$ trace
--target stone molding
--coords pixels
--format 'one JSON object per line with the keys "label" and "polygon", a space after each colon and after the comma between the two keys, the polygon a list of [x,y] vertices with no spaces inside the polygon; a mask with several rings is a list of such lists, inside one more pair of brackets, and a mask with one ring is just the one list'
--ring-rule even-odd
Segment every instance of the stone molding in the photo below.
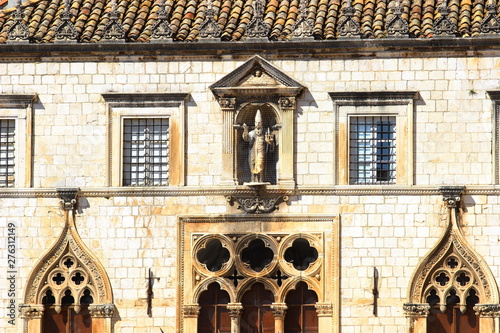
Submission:
{"label": "stone molding", "polygon": [[35,95],[29,94],[0,94],[0,108],[26,109],[38,100],[38,95],[34,94]]}
{"label": "stone molding", "polygon": [[420,318],[427,317],[429,313],[430,307],[430,305],[426,303],[406,303],[403,305],[404,315],[407,317],[416,318]]}

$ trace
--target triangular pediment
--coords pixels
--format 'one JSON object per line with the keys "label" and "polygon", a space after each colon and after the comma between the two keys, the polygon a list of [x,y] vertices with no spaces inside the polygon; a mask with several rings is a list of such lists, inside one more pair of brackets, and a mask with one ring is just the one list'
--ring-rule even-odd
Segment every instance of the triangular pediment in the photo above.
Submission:
{"label": "triangular pediment", "polygon": [[281,93],[287,92],[288,95],[298,95],[304,88],[304,86],[264,59],[259,56],[255,56],[209,87],[218,96],[245,91],[263,91]]}

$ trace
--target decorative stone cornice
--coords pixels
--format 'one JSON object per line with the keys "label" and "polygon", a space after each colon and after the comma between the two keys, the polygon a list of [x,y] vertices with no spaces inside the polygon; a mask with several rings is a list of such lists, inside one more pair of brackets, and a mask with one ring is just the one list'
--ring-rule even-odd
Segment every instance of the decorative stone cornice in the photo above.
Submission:
{"label": "decorative stone cornice", "polygon": [[443,196],[443,201],[445,201],[447,205],[448,208],[457,208],[463,192],[464,192],[465,186],[440,186],[439,189]]}
{"label": "decorative stone cornice", "polygon": [[43,315],[44,310],[44,306],[42,305],[41,305],[20,304],[19,307],[19,313],[21,318],[30,319],[41,319]]}
{"label": "decorative stone cornice", "polygon": [[70,8],[69,0],[65,0],[64,11],[60,15],[61,21],[58,25],[55,32],[55,42],[76,42],[77,32],[71,20],[74,15],[71,13]]}
{"label": "decorative stone cornice", "polygon": [[76,206],[78,193],[80,190],[79,188],[58,188],[56,189],[58,196],[60,199],[61,208],[64,210],[71,210],[75,209]]}
{"label": "decorative stone cornice", "polygon": [[356,12],[355,8],[351,4],[351,0],[346,0],[346,5],[342,10],[343,16],[339,23],[337,28],[338,38],[351,38],[355,37],[359,38],[361,34],[360,33],[360,26],[358,22],[354,18]]}
{"label": "decorative stone cornice", "polygon": [[243,307],[241,303],[228,303],[227,308],[229,311],[229,316],[232,317],[240,317],[243,310]]}
{"label": "decorative stone cornice", "polygon": [[220,39],[222,31],[219,26],[215,20],[215,11],[212,6],[212,0],[207,0],[207,8],[205,11],[205,19],[200,26],[199,31],[200,38],[205,39]]}
{"label": "decorative stone cornice", "polygon": [[307,4],[305,0],[300,0],[300,6],[298,18],[294,25],[292,29],[292,34],[294,38],[307,39],[312,39],[313,31],[313,26],[308,18],[309,14],[309,10]]}
{"label": "decorative stone cornice", "polygon": [[182,313],[184,318],[197,318],[199,314],[201,307],[196,304],[192,304],[190,305],[183,305],[182,308]]}
{"label": "decorative stone cornice", "polygon": [[88,309],[90,314],[92,318],[109,318],[113,317],[114,312],[115,308],[113,304],[105,304],[101,305],[90,305]]}
{"label": "decorative stone cornice", "polygon": [[427,303],[407,303],[403,305],[404,315],[407,317],[417,318],[426,317],[428,316],[430,308],[430,305]]}
{"label": "decorative stone cornice", "polygon": [[116,8],[116,0],[113,0],[112,7],[111,11],[108,13],[109,21],[106,25],[104,29],[103,35],[104,41],[111,42],[124,42],[125,35],[125,31],[122,24],[119,20],[120,16],[120,12]]}
{"label": "decorative stone cornice", "polygon": [[319,302],[315,304],[315,306],[316,310],[319,317],[332,316],[333,314],[333,304],[331,303],[319,303]]}
{"label": "decorative stone cornice", "polygon": [[264,4],[262,0],[254,0],[252,4],[253,10],[253,17],[249,23],[247,27],[246,34],[249,38],[257,38],[262,39],[267,38],[269,31],[269,26],[265,23],[263,18],[264,14]]}
{"label": "decorative stone cornice", "polygon": [[433,31],[435,37],[446,36],[444,37],[454,36],[456,32],[456,24],[451,21],[449,17],[450,11],[447,5],[446,0],[444,0],[441,6],[439,6],[437,10],[441,15],[434,23]]}
{"label": "decorative stone cornice", "polygon": [[273,312],[274,316],[274,317],[284,319],[285,315],[286,315],[286,311],[288,308],[286,304],[287,303],[272,303],[272,305],[270,307]]}
{"label": "decorative stone cornice", "polygon": [[29,43],[29,30],[25,23],[23,22],[23,18],[24,14],[22,10],[21,2],[22,1],[18,0],[15,13],[14,14],[14,21],[8,30],[7,35],[7,43]]}
{"label": "decorative stone cornice", "polygon": [[392,18],[389,19],[386,24],[386,30],[389,37],[408,37],[409,26],[407,20],[403,18],[403,7],[399,0],[396,0],[395,4],[392,9],[393,14]]}
{"label": "decorative stone cornice", "polygon": [[478,316],[483,317],[495,318],[500,317],[500,304],[479,304],[474,306],[474,310]]}
{"label": "decorative stone cornice", "polygon": [[480,29],[482,33],[486,34],[499,33],[500,31],[500,19],[497,15],[497,11],[498,7],[493,0],[490,0],[486,6],[488,13],[483,19],[480,25]]}
{"label": "decorative stone cornice", "polygon": [[156,107],[179,106],[181,102],[186,100],[190,93],[107,93],[101,95],[109,105],[113,107]]}
{"label": "decorative stone cornice", "polygon": [[26,109],[34,103],[37,99],[37,95],[23,94],[0,94],[0,108]]}

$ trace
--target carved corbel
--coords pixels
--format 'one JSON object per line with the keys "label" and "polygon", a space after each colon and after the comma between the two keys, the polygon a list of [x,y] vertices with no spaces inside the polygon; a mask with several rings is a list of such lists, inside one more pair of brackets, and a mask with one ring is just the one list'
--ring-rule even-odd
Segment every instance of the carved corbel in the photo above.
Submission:
{"label": "carved corbel", "polygon": [[20,304],[19,307],[19,313],[21,318],[28,319],[41,319],[43,315],[44,310],[44,306],[42,305],[38,305]]}
{"label": "carved corbel", "polygon": [[474,306],[474,310],[478,316],[482,317],[491,318],[495,318],[500,317],[500,304],[479,304]]}
{"label": "carved corbel", "polygon": [[183,317],[186,318],[197,318],[199,314],[201,307],[195,304],[191,304],[189,305],[183,305],[182,308]]}
{"label": "carved corbel", "polygon": [[403,305],[404,315],[407,317],[416,318],[420,318],[427,317],[429,313],[430,307],[431,306],[427,303],[407,303]]}
{"label": "carved corbel", "polygon": [[78,188],[56,188],[57,192],[60,199],[61,208],[66,211],[75,209],[77,201],[77,197],[78,193],[81,190]]}
{"label": "carved corbel", "polygon": [[90,314],[92,318],[110,318],[113,316],[115,308],[113,304],[104,304],[102,305],[90,305],[88,309]]}
{"label": "carved corbel", "polygon": [[246,213],[252,214],[271,213],[279,208],[279,204],[283,202],[287,202],[289,198],[287,194],[279,194],[278,196],[272,197],[265,195],[264,191],[266,183],[257,184],[245,183],[254,190],[254,197],[248,197],[226,196],[226,199],[232,206],[236,201],[238,204],[237,208],[242,210]]}
{"label": "carved corbel", "polygon": [[461,196],[465,188],[465,186],[440,186],[439,189],[443,196],[443,201],[447,203],[446,204],[448,208],[458,208],[459,201],[461,200]]}

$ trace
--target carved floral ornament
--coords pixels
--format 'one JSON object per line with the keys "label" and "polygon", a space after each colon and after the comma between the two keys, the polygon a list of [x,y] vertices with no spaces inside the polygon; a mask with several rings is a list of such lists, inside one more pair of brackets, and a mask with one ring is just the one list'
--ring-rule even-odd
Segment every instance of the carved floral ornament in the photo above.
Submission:
{"label": "carved floral ornament", "polygon": [[[310,289],[314,290],[320,299],[322,294],[320,286],[321,276],[321,269],[323,262],[321,236],[305,234],[279,235],[256,234],[236,235],[204,234],[206,235],[193,235],[193,265],[194,269],[193,302],[197,302],[201,294],[214,282],[229,294],[231,301],[236,302],[250,289],[255,282],[262,283],[275,294],[277,303],[283,300],[289,290],[293,290],[298,282],[303,281],[307,283]],[[276,307],[277,313],[283,309]],[[319,307],[319,313],[323,307]]]}

